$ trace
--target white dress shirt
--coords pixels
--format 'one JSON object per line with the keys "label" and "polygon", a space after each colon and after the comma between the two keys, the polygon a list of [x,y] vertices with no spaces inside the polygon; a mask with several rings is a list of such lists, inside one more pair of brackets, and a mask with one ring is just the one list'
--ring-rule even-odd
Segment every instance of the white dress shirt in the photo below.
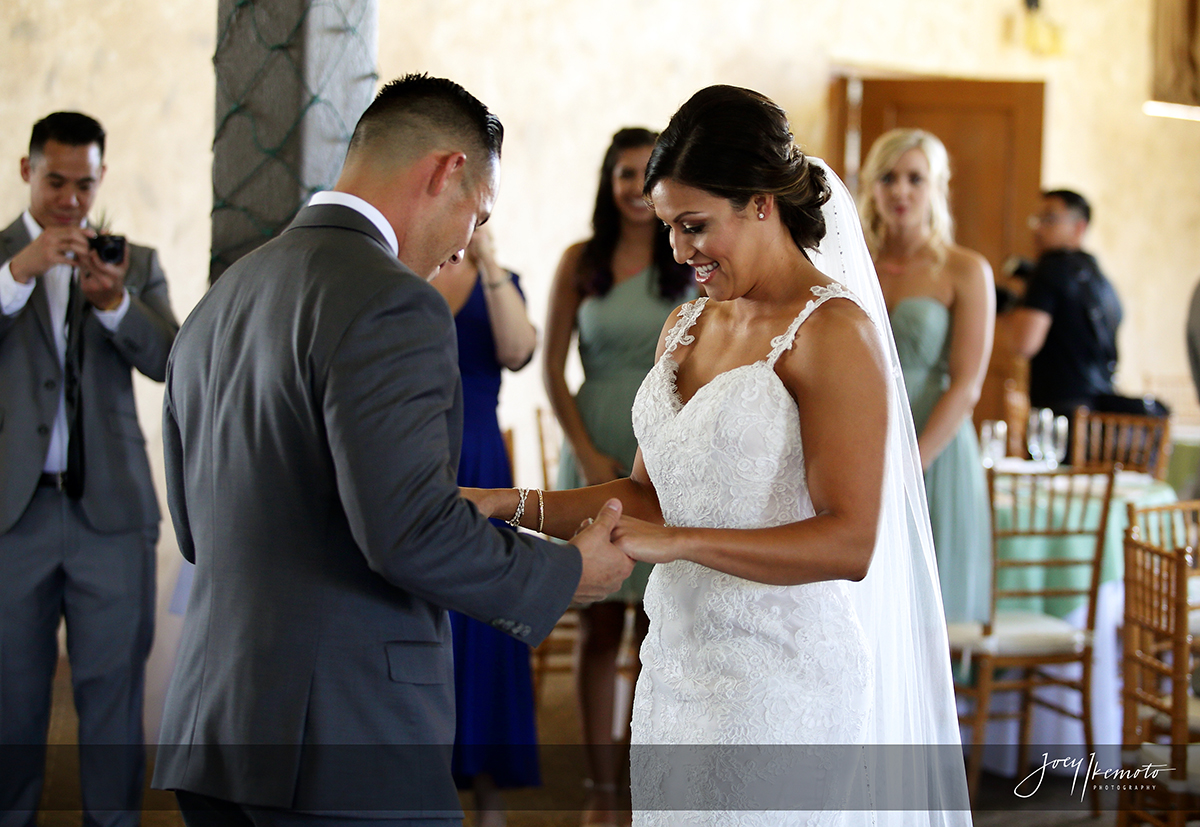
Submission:
{"label": "white dress shirt", "polygon": [[[64,366],[67,335],[67,310],[70,279],[74,277],[74,268],[67,265],[55,265],[40,276],[46,292],[56,348],[60,366]],[[60,381],[59,406],[51,431],[51,438],[44,469],[48,474],[66,471],[68,430],[65,406],[65,394]],[[36,280],[32,279],[26,284],[17,283],[11,273],[10,262],[5,261],[0,268],[0,314],[13,317],[25,307],[36,286]],[[119,307],[108,312],[93,308],[93,313],[99,322],[110,331],[115,332],[130,306],[129,291],[125,291]],[[21,216],[32,243],[44,231],[27,210]]]}
{"label": "white dress shirt", "polygon": [[355,210],[371,221],[383,235],[394,255],[398,256],[398,241],[395,231],[380,211],[368,202],[352,194],[334,191],[323,191],[315,193],[310,199],[309,206],[328,204],[344,206]]}

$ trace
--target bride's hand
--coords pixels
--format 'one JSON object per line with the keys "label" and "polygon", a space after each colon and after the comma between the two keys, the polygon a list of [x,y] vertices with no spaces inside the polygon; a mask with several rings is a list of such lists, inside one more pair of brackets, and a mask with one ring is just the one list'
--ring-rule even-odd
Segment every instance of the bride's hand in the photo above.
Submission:
{"label": "bride's hand", "polygon": [[636,560],[653,563],[664,563],[680,559],[683,555],[680,534],[677,529],[659,525],[623,515],[612,535],[612,541],[615,546],[630,557]]}

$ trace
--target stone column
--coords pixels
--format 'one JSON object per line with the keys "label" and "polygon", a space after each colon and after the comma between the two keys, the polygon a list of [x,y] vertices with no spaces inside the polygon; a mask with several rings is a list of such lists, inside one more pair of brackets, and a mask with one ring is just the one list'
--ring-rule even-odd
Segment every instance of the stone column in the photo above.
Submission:
{"label": "stone column", "polygon": [[216,280],[234,261],[283,230],[312,193],[334,185],[354,126],[376,91],[377,0],[218,0],[218,39],[214,61],[216,73],[216,121],[214,141],[212,235],[209,282]]}

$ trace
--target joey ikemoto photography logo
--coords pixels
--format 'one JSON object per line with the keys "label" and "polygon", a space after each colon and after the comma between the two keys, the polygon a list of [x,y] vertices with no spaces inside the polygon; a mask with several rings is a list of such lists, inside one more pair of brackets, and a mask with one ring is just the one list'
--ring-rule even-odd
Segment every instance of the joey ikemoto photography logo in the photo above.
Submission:
{"label": "joey ikemoto photography logo", "polygon": [[1013,793],[1020,798],[1030,798],[1038,792],[1048,772],[1054,770],[1073,770],[1071,794],[1075,795],[1077,787],[1081,801],[1089,788],[1096,790],[1147,790],[1153,788],[1155,780],[1159,774],[1172,772],[1174,768],[1167,765],[1149,762],[1130,768],[1105,769],[1100,766],[1093,751],[1086,758],[1050,758],[1048,753],[1043,753],[1043,765],[1019,781]]}

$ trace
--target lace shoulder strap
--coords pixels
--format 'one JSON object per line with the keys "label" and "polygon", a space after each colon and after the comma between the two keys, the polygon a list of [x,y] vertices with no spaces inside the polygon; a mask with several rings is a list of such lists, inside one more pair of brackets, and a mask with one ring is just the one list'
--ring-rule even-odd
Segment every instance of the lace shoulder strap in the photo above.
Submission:
{"label": "lace shoulder strap", "polygon": [[808,301],[804,308],[792,322],[784,333],[771,340],[772,349],[767,358],[767,364],[772,368],[785,351],[790,350],[793,346],[796,334],[800,326],[816,309],[827,301],[834,298],[846,298],[861,306],[862,305],[857,296],[840,283],[834,282],[827,286],[816,285],[810,288],[815,297]]}
{"label": "lace shoulder strap", "polygon": [[708,297],[701,297],[683,305],[680,311],[678,320],[666,337],[666,347],[663,355],[673,353],[679,345],[689,346],[695,341],[695,336],[686,333],[695,323],[708,300]]}

